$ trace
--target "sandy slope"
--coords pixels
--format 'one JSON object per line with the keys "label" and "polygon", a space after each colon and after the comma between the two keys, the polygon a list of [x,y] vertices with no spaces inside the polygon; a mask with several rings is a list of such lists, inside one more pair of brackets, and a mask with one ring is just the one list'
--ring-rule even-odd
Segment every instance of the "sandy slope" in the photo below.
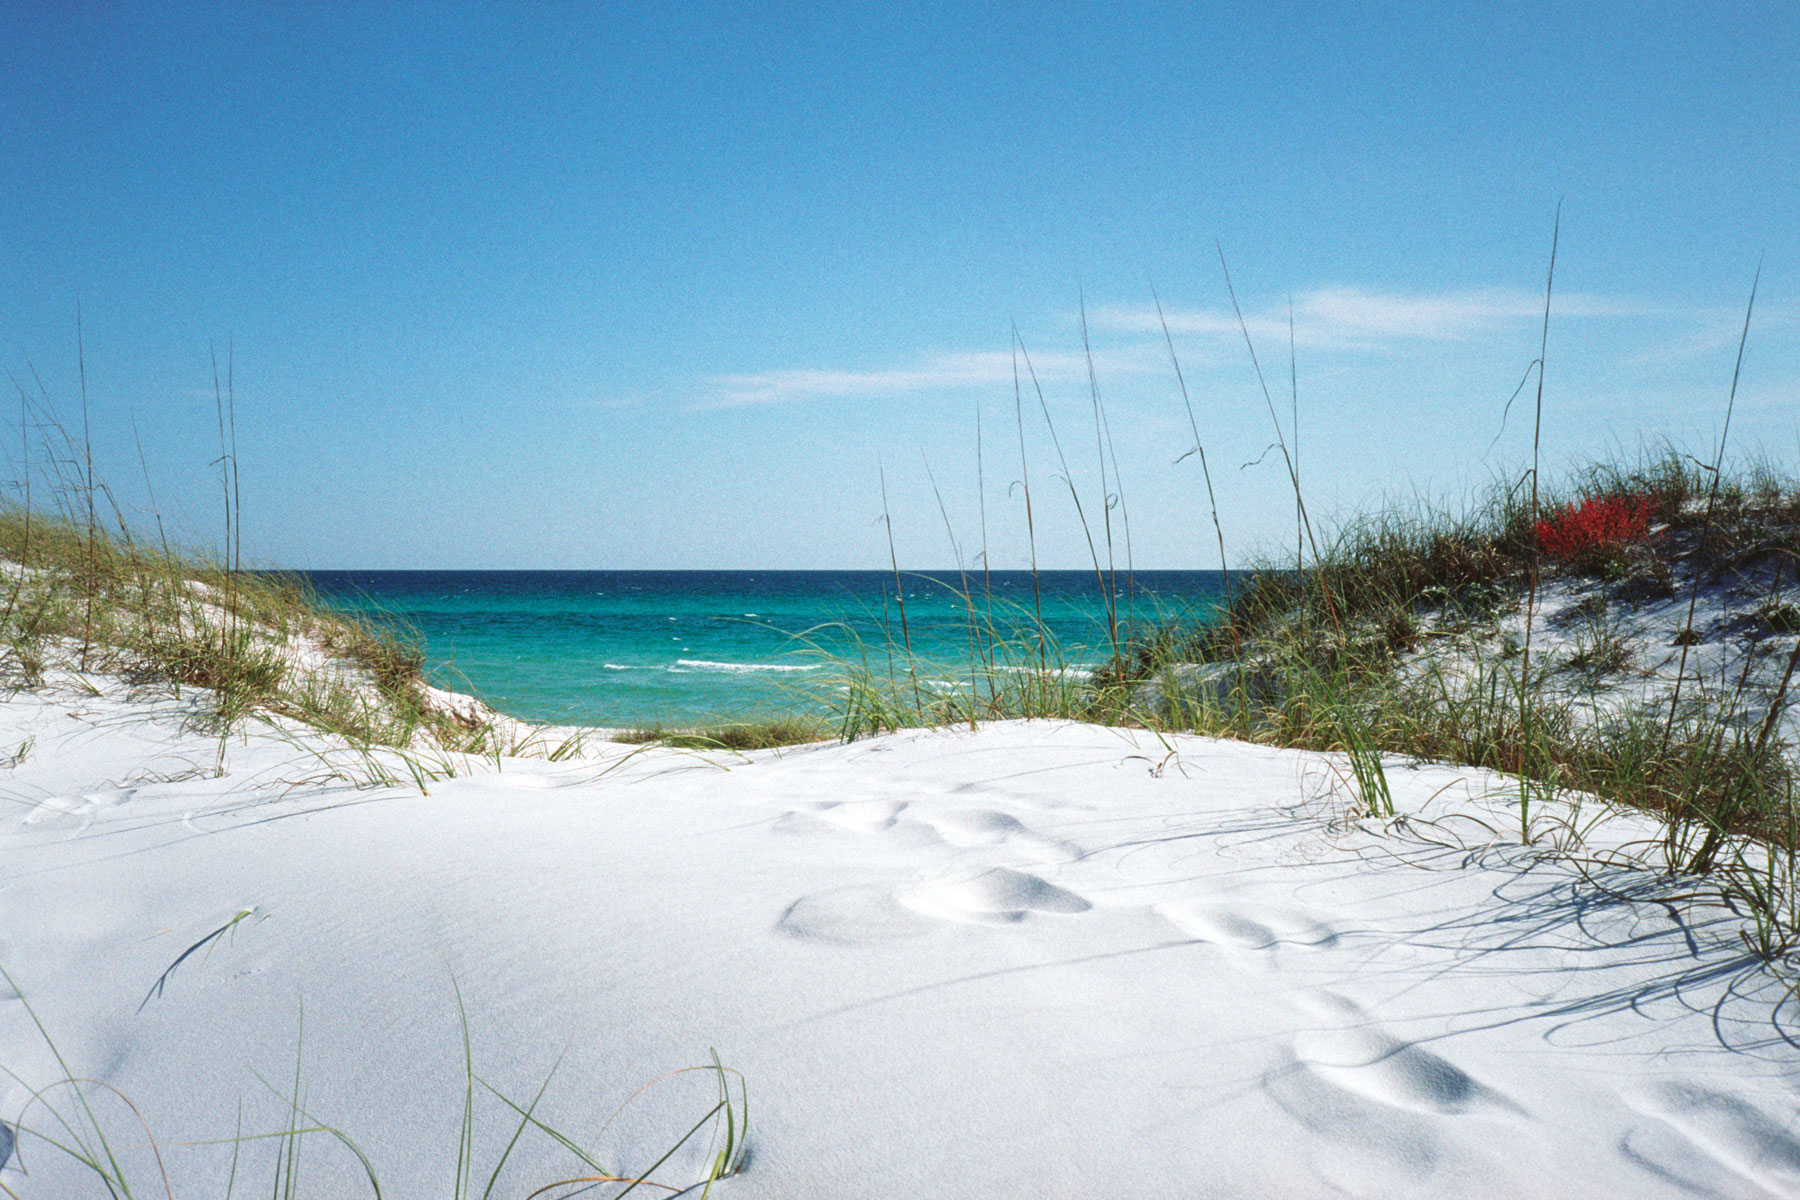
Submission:
{"label": "sandy slope", "polygon": [[[290,1087],[301,1006],[306,1103],[368,1150],[391,1197],[450,1195],[463,1084],[453,975],[468,1006],[477,1072],[523,1102],[563,1056],[539,1112],[613,1166],[641,1170],[705,1110],[714,1085],[701,1075],[659,1083],[597,1137],[602,1121],[641,1083],[717,1051],[749,1079],[752,1122],[747,1170],[715,1189],[720,1197],[1745,1196],[1800,1194],[1800,1055],[1775,1020],[1780,989],[1742,950],[1729,912],[1663,900],[1672,889],[1639,872],[1577,869],[1491,840],[1480,824],[1482,778],[1442,768],[1395,769],[1399,803],[1446,820],[1384,835],[1344,823],[1326,758],[1243,745],[1042,722],[912,734],[742,758],[614,748],[578,764],[491,760],[423,795],[317,780],[318,762],[296,744],[260,734],[227,745],[180,729],[178,705],[71,693],[17,696],[0,706],[0,755],[34,739],[22,763],[2,772],[0,959],[50,1026],[73,1071],[114,1084],[139,1104],[161,1141],[176,1196],[221,1196],[232,1148],[173,1144],[232,1135],[241,1096],[246,1131],[280,1128],[283,1106],[255,1076]],[[100,1194],[29,1140],[0,1180],[26,1197]],[[0,1060],[37,1084],[59,1074],[19,1002],[0,1002]],[[494,1194],[514,1197],[582,1168],[545,1139],[527,1137]],[[348,1154],[317,1140],[304,1161],[304,1195],[366,1195]],[[127,1112],[100,1100],[144,1195],[163,1194]],[[485,1094],[476,1131],[478,1160],[491,1164],[513,1127]],[[246,1145],[239,1174],[267,1193],[275,1146]],[[1626,816],[1596,830],[1595,845],[1619,845],[1648,831]],[[250,916],[153,985],[184,951],[246,909]],[[683,1185],[702,1171],[697,1147],[657,1175]],[[29,1096],[17,1082],[0,1091],[0,1113],[15,1119]]]}

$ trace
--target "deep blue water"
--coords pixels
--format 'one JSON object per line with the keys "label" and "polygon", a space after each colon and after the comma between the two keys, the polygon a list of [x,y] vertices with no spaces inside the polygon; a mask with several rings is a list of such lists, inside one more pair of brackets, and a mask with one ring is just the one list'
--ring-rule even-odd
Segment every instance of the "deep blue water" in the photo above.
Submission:
{"label": "deep blue water", "polygon": [[[422,637],[436,682],[479,695],[502,710],[528,720],[615,726],[690,721],[829,705],[840,674],[830,656],[862,656],[884,665],[890,642],[901,653],[903,637],[893,575],[878,571],[302,571],[328,604],[402,624]],[[969,617],[956,572],[903,576],[907,637],[926,670],[953,676],[969,662]],[[1041,572],[1042,613],[1066,665],[1105,660],[1109,641],[1103,593],[1093,572]],[[1223,594],[1220,572],[1141,572],[1118,580],[1120,621],[1141,623],[1165,614],[1208,611]],[[1005,634],[1028,638],[1037,603],[1027,571],[968,576],[978,608]]]}

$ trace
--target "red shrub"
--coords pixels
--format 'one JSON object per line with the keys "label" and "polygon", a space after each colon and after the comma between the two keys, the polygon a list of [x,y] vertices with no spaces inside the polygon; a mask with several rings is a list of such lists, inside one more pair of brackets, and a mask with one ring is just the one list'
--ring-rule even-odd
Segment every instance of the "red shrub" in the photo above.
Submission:
{"label": "red shrub", "polygon": [[1641,540],[1647,533],[1649,521],[1656,508],[1654,496],[1608,496],[1588,498],[1578,506],[1566,506],[1560,513],[1536,523],[1535,530],[1539,545],[1550,556],[1565,562],[1575,561],[1598,551],[1628,542]]}

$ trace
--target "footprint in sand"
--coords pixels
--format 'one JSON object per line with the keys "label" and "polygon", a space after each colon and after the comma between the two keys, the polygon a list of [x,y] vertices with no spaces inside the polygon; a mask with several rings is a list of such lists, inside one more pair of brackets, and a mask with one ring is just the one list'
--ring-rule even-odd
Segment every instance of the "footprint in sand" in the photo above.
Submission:
{"label": "footprint in sand", "polygon": [[907,807],[905,801],[884,800],[843,801],[817,810],[817,815],[827,822],[852,831],[862,833],[876,833],[892,828],[903,810]]}
{"label": "footprint in sand", "polygon": [[[1624,1095],[1627,1106],[1664,1124],[1717,1164],[1776,1193],[1789,1196],[1800,1189],[1800,1142],[1785,1126],[1744,1099],[1683,1081],[1668,1081]],[[1656,1173],[1666,1175],[1690,1156],[1646,1153],[1667,1144],[1642,1131],[1632,1131],[1620,1150]]]}
{"label": "footprint in sand", "polygon": [[1268,1098],[1310,1135],[1297,1140],[1297,1150],[1305,1155],[1316,1174],[1333,1189],[1330,1194],[1391,1197],[1433,1194],[1428,1189],[1445,1153],[1442,1139],[1429,1118],[1392,1108],[1334,1085],[1301,1063],[1290,1060],[1263,1078],[1263,1089]]}
{"label": "footprint in sand", "polygon": [[1217,945],[1252,951],[1269,951],[1282,944],[1304,949],[1324,948],[1336,944],[1337,934],[1330,926],[1296,910],[1274,908],[1256,909],[1253,915],[1227,905],[1181,902],[1156,905],[1156,911],[1184,934]]}
{"label": "footprint in sand", "polygon": [[1689,1195],[1714,1200],[1725,1200],[1742,1194],[1742,1178],[1736,1174],[1722,1169],[1718,1160],[1672,1128],[1656,1120],[1631,1127],[1617,1142],[1617,1152],[1630,1164]]}
{"label": "footprint in sand", "polygon": [[945,842],[960,847],[995,845],[1014,837],[1029,834],[1027,827],[1015,817],[1000,811],[985,809],[954,809],[930,814],[925,818],[938,832]]}
{"label": "footprint in sand", "polygon": [[948,845],[963,848],[983,847],[1003,845],[1021,852],[1023,857],[1042,863],[1066,862],[1078,857],[1078,850],[1066,843],[1042,836],[1008,813],[992,809],[964,808],[928,812],[920,818]]}
{"label": "footprint in sand", "polygon": [[1340,1088],[1391,1107],[1428,1114],[1447,1115],[1483,1109],[1520,1112],[1517,1106],[1439,1055],[1388,1033],[1350,1001],[1327,993],[1316,996],[1305,1007],[1326,1026],[1297,1033],[1293,1041],[1295,1059],[1312,1074]]}
{"label": "footprint in sand", "polygon": [[943,919],[967,922],[999,924],[1020,922],[1033,913],[1074,914],[1088,911],[1092,906],[1085,898],[1034,875],[999,866],[976,875],[928,884],[899,894],[900,902],[916,912]]}
{"label": "footprint in sand", "polygon": [[1294,1038],[1295,1057],[1316,1075],[1345,1089],[1393,1107],[1428,1113],[1448,1114],[1463,1112],[1482,1101],[1484,1089],[1472,1077],[1438,1055],[1373,1028],[1302,1032]]}
{"label": "footprint in sand", "polygon": [[1522,1111],[1511,1101],[1436,1054],[1387,1033],[1356,1005],[1336,995],[1322,993],[1303,999],[1300,1008],[1320,1026],[1294,1035],[1292,1059],[1263,1078],[1264,1091],[1272,1101],[1315,1137],[1307,1142],[1311,1167],[1336,1193],[1384,1198],[1440,1196],[1445,1170],[1456,1171],[1461,1156],[1455,1143],[1445,1141],[1443,1121],[1483,1110],[1490,1115],[1518,1115]]}
{"label": "footprint in sand", "polygon": [[901,817],[909,805],[903,801],[869,800],[841,802],[803,802],[801,806],[778,816],[769,824],[770,832],[783,836],[852,835],[858,836],[881,835],[897,846],[942,847],[943,841],[930,826]]}
{"label": "footprint in sand", "polygon": [[777,922],[776,929],[783,934],[804,940],[837,945],[855,945],[896,940],[921,935],[934,927],[922,916],[901,906],[892,895],[878,888],[857,886],[802,896],[788,907]]}

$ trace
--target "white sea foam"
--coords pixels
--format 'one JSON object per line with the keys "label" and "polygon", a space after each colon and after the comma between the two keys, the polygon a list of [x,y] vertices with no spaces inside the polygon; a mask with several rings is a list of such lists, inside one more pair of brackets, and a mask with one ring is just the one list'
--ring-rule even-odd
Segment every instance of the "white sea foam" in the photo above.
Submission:
{"label": "white sea foam", "polygon": [[1090,674],[1098,669],[1098,664],[1075,663],[1049,667],[1006,665],[997,665],[992,668],[993,672],[1007,674],[1056,675],[1077,675]]}
{"label": "white sea foam", "polygon": [[820,669],[820,664],[799,665],[795,664],[732,663],[704,660],[678,659],[671,671],[691,671],[735,674],[758,673],[789,673],[814,671]]}

